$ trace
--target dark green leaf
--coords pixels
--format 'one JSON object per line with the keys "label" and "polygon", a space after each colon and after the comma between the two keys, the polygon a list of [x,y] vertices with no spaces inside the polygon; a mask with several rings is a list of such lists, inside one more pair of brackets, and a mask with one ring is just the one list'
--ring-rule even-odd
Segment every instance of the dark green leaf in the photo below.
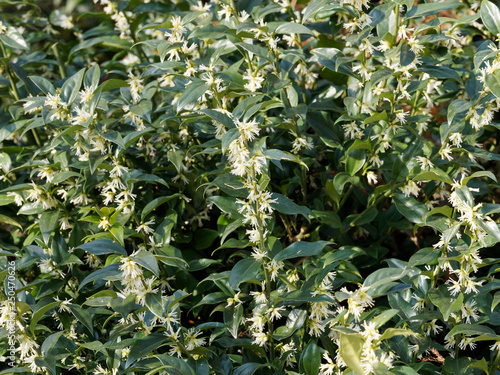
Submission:
{"label": "dark green leaf", "polygon": [[81,289],[87,284],[94,281],[103,279],[106,277],[116,276],[122,272],[118,269],[119,265],[117,264],[112,264],[96,271],[95,271],[89,275],[81,282],[79,286],[79,290]]}
{"label": "dark green leaf", "polygon": [[487,0],[482,0],[480,7],[480,12],[481,18],[484,24],[489,31],[496,37],[500,32],[500,11],[498,7],[493,3]]}
{"label": "dark green leaf", "polygon": [[125,364],[125,368],[130,367],[132,363],[145,356],[149,354],[161,346],[167,339],[167,337],[161,333],[152,333],[142,339],[137,340],[132,346],[130,350],[130,353]]}
{"label": "dark green leaf", "polygon": [[496,69],[493,73],[494,74],[487,74],[485,78],[485,81],[486,85],[493,94],[498,98],[500,98],[500,70]]}
{"label": "dark green leaf", "polygon": [[176,103],[177,112],[179,112],[186,108],[190,104],[195,102],[209,89],[209,85],[202,81],[198,81],[196,82],[192,82],[188,85],[183,93]]}
{"label": "dark green leaf", "polygon": [[127,252],[122,246],[115,242],[107,239],[100,239],[95,241],[94,241],[81,245],[77,247],[93,254],[98,255],[108,254],[112,253],[113,254],[117,254],[127,256]]}
{"label": "dark green leaf", "polygon": [[66,80],[63,85],[61,89],[61,99],[69,105],[73,103],[77,96],[80,90],[84,77],[85,69],[81,69],[81,70],[71,77]]}
{"label": "dark green leaf", "polygon": [[299,368],[301,372],[304,371],[306,375],[316,375],[319,373],[319,369],[321,364],[321,359],[323,350],[314,342],[310,342],[304,349],[301,354],[299,362]]}
{"label": "dark green leaf", "polygon": [[251,363],[246,363],[237,368],[233,373],[233,375],[250,375],[254,374],[257,369],[270,366],[268,364],[264,364],[249,362]]}
{"label": "dark green leaf", "polygon": [[464,297],[462,293],[459,294],[457,298],[453,297],[449,291],[447,285],[442,285],[435,289],[430,289],[428,293],[431,301],[434,305],[438,307],[443,316],[444,321],[448,321],[450,314],[455,313],[460,310],[461,306],[462,306]]}
{"label": "dark green leaf", "polygon": [[404,216],[411,222],[418,224],[423,224],[426,216],[428,212],[427,208],[424,204],[419,202],[413,197],[405,197],[404,194],[395,194],[393,198],[397,208],[400,213]]}
{"label": "dark green leaf", "polygon": [[141,251],[131,258],[132,259],[142,266],[154,273],[158,278],[159,276],[159,270],[157,261],[155,257],[155,255],[150,252],[145,251]]}
{"label": "dark green leaf", "polygon": [[446,10],[451,10],[456,8],[461,5],[461,3],[453,0],[450,0],[437,3],[426,3],[415,6],[404,16],[407,18],[414,18],[423,17],[431,15],[436,15],[438,12]]}
{"label": "dark green leaf", "polygon": [[253,257],[240,260],[232,269],[229,276],[229,284],[233,289],[237,290],[240,283],[251,280],[256,280],[258,275],[261,268],[261,263],[256,261]]}
{"label": "dark green leaf", "polygon": [[48,245],[49,240],[50,236],[56,228],[58,222],[60,211],[58,210],[54,210],[50,211],[46,211],[41,215],[39,223],[44,243]]}
{"label": "dark green leaf", "polygon": [[346,163],[346,168],[345,166],[346,171],[349,175],[354,176],[363,166],[366,160],[367,154],[366,155],[366,150],[361,149],[357,149],[348,153]]}
{"label": "dark green leaf", "polygon": [[300,206],[288,198],[280,194],[276,193],[272,193],[272,200],[276,201],[271,203],[271,207],[281,213],[288,215],[295,215],[300,214],[309,221],[309,215],[313,215],[312,211],[308,207],[304,206]]}
{"label": "dark green leaf", "polygon": [[276,28],[275,33],[278,34],[282,33],[283,34],[295,34],[300,35],[298,34],[314,35],[310,29],[304,25],[293,22],[285,22]]}
{"label": "dark green leaf", "polygon": [[473,335],[485,335],[496,336],[495,331],[492,329],[484,325],[474,324],[459,324],[452,328],[450,332],[446,335],[445,339],[448,339],[458,334]]}
{"label": "dark green leaf", "polygon": [[311,242],[299,241],[292,244],[279,252],[273,259],[277,261],[300,257],[313,256],[318,254],[328,245],[333,245],[333,243],[328,241],[321,241]]}

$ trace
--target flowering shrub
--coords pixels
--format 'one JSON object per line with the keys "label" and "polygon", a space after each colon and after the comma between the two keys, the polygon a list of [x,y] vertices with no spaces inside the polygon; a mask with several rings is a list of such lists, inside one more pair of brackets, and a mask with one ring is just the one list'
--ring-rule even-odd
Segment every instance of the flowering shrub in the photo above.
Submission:
{"label": "flowering shrub", "polygon": [[6,281],[1,293],[0,354],[4,373],[224,375],[277,374],[500,374],[500,282],[494,279],[500,270],[498,214],[500,210],[498,185],[500,84],[500,9],[490,1],[442,2],[331,0],[231,0],[156,2],[94,0],[67,3],[4,1],[0,20],[1,73],[0,80],[0,278]]}

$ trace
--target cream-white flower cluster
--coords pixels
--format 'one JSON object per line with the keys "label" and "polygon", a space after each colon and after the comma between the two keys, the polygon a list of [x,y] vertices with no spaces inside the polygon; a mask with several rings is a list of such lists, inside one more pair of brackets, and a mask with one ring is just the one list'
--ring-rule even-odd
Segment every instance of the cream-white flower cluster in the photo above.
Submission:
{"label": "cream-white flower cluster", "polygon": [[104,6],[104,10],[106,14],[110,15],[112,20],[115,22],[115,27],[120,33],[120,39],[129,39],[131,35],[131,28],[128,17],[132,16],[131,12],[126,13],[119,10],[119,3],[107,0],[94,0],[94,3],[99,4]]}

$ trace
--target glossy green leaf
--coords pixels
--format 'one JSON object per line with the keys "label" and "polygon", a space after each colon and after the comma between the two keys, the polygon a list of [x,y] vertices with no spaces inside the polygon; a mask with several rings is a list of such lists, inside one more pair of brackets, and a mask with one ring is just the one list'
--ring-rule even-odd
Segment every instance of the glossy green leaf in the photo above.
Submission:
{"label": "glossy green leaf", "polygon": [[121,274],[121,271],[118,269],[119,265],[117,264],[113,264],[97,270],[96,270],[86,277],[84,279],[80,284],[79,286],[79,290],[81,289],[87,284],[94,281],[103,279],[107,277],[117,276],[115,275]]}
{"label": "glossy green leaf", "polygon": [[435,3],[427,3],[419,4],[411,9],[405,16],[405,18],[414,18],[423,17],[436,14],[441,11],[455,9],[462,4],[461,3],[453,0],[448,0],[443,2]]}
{"label": "glossy green leaf", "polygon": [[143,267],[149,270],[155,274],[155,276],[159,277],[159,270],[157,261],[155,257],[155,255],[150,252],[144,251],[140,251],[132,257],[130,258],[139,264]]}
{"label": "glossy green leaf", "polygon": [[500,32],[500,11],[498,7],[493,3],[487,0],[483,0],[480,5],[480,15],[483,22],[486,27],[493,35],[497,36]]}
{"label": "glossy green leaf", "polygon": [[276,193],[272,193],[271,203],[271,207],[277,211],[284,214],[289,215],[296,215],[300,214],[301,215],[309,221],[309,215],[313,215],[312,211],[308,207],[304,206],[300,206],[288,198],[281,194]]}
{"label": "glossy green leaf", "polygon": [[70,106],[73,103],[77,96],[79,92],[83,81],[85,70],[86,69],[82,69],[74,75],[66,80],[63,85],[61,89],[61,99]]}
{"label": "glossy green leaf", "polygon": [[251,363],[246,363],[234,370],[233,375],[250,375],[254,374],[257,370],[261,368],[262,368],[270,366],[268,364],[264,364],[249,362]]}
{"label": "glossy green leaf", "polygon": [[400,213],[404,216],[411,222],[418,224],[423,224],[428,211],[426,207],[423,203],[418,202],[413,196],[406,197],[402,194],[395,194],[393,198],[397,208]]}
{"label": "glossy green leaf", "polygon": [[313,341],[306,345],[300,356],[299,364],[299,368],[307,375],[317,375],[319,372],[323,350]]}
{"label": "glossy green leaf", "polygon": [[40,229],[44,243],[48,246],[49,239],[51,234],[53,233],[57,226],[60,213],[60,210],[50,210],[52,211],[47,211],[42,214],[39,221]]}
{"label": "glossy green leaf", "polygon": [[252,256],[251,258],[241,259],[231,270],[229,277],[229,284],[233,289],[237,290],[240,283],[251,280],[256,280],[257,277],[261,268],[261,263],[256,261]]}
{"label": "glossy green leaf", "polygon": [[15,226],[21,229],[21,230],[23,229],[20,223],[18,222],[14,219],[8,216],[0,214],[0,223],[3,223]]}
{"label": "glossy green leaf", "polygon": [[131,346],[129,355],[128,356],[125,365],[126,368],[130,367],[132,363],[145,356],[153,351],[157,349],[167,340],[166,336],[160,333],[152,333],[144,338],[138,340]]}
{"label": "glossy green leaf", "polygon": [[319,254],[325,247],[329,245],[333,245],[333,243],[328,241],[321,241],[311,242],[299,241],[292,244],[279,252],[274,258],[275,261],[277,261],[295,258],[313,256]]}
{"label": "glossy green leaf", "polygon": [[429,290],[429,297],[433,304],[438,307],[443,316],[444,320],[447,321],[450,315],[459,311],[463,304],[464,295],[461,292],[456,298],[451,295],[448,289],[448,285],[442,285],[437,288]]}
{"label": "glossy green leaf", "polygon": [[459,334],[472,335],[489,335],[495,337],[496,335],[494,330],[484,325],[476,324],[458,324],[449,331],[445,338],[448,339],[454,336]]}
{"label": "glossy green leaf", "polygon": [[300,34],[313,35],[312,31],[307,27],[301,24],[300,24],[293,22],[285,22],[277,27],[275,31],[276,34]]}
{"label": "glossy green leaf", "polygon": [[100,239],[80,245],[77,247],[91,253],[95,255],[114,254],[122,255],[127,257],[127,252],[122,246],[115,242],[107,239]]}
{"label": "glossy green leaf", "polygon": [[365,373],[361,363],[361,357],[364,341],[360,334],[342,334],[341,332],[339,342],[339,350],[341,355],[349,369],[360,375],[364,375]]}
{"label": "glossy green leaf", "polygon": [[183,93],[179,99],[176,104],[177,110],[179,112],[186,108],[189,105],[195,102],[209,89],[209,85],[208,85],[203,81],[193,82],[187,86],[186,90]]}
{"label": "glossy green leaf", "polygon": [[60,304],[60,302],[50,302],[54,300],[51,298],[45,298],[41,300],[40,300],[34,308],[29,327],[31,333],[33,336],[36,325],[40,319],[44,316],[46,312],[54,308]]}
{"label": "glossy green leaf", "polygon": [[357,149],[353,151],[352,151],[347,155],[346,164],[346,171],[349,175],[354,176],[363,166],[366,160],[367,155],[366,150],[361,149]]}

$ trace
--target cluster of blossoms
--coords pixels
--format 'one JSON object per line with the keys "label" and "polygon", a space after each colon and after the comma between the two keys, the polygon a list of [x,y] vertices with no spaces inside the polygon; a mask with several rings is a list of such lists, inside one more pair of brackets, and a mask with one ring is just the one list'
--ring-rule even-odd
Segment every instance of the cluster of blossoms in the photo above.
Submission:
{"label": "cluster of blossoms", "polygon": [[[123,323],[140,323],[137,329],[150,333],[159,323],[164,329],[164,333],[170,340],[170,349],[169,354],[178,356],[180,359],[186,352],[191,352],[198,347],[205,345],[205,339],[197,337],[202,333],[194,328],[187,329],[181,326],[178,317],[179,309],[174,307],[170,306],[164,313],[164,316],[159,317],[148,311],[144,311],[134,316],[131,313],[126,319],[122,319]],[[122,278],[121,283],[124,287],[123,291],[124,297],[130,295],[135,295],[135,302],[145,307],[147,295],[160,293],[163,305],[168,302],[170,297],[162,292],[169,286],[164,280],[158,281],[155,277],[147,278],[144,277],[142,268],[133,258],[139,253],[134,253],[127,257],[122,257],[119,268],[122,272]]]}
{"label": "cluster of blossoms", "polygon": [[[465,292],[466,294],[479,292],[478,288],[484,281],[475,281],[476,278],[471,276],[472,273],[476,272],[482,261],[479,255],[479,250],[484,244],[484,240],[487,234],[484,228],[478,224],[482,222],[487,226],[489,222],[494,223],[489,217],[484,215],[479,212],[482,204],[474,205],[473,199],[469,188],[461,184],[455,183],[453,187],[453,191],[449,197],[449,201],[454,209],[460,214],[457,222],[450,223],[450,229],[442,235],[441,239],[434,247],[441,250],[443,254],[442,268],[456,275],[456,279],[452,278],[448,279],[449,290],[453,296],[461,292]],[[462,234],[460,231],[461,226],[465,226],[464,233],[468,233],[472,235],[472,241],[469,247],[457,246],[457,241],[461,238]],[[451,250],[459,253],[459,268],[454,267],[455,262],[448,260],[448,254]],[[456,241],[452,241],[454,237]]]}
{"label": "cluster of blossoms", "polygon": [[40,356],[39,349],[40,345],[30,335],[27,330],[28,325],[26,320],[18,313],[16,306],[12,305],[11,300],[4,300],[0,302],[0,328],[9,331],[15,328],[15,334],[8,337],[8,342],[11,347],[15,347],[19,355],[19,359],[23,364],[28,365],[31,371],[36,373],[42,371],[42,369],[36,365],[34,359]]}
{"label": "cluster of blossoms", "polygon": [[156,278],[154,277],[147,279],[144,278],[142,269],[133,258],[136,254],[134,253],[128,257],[124,257],[120,260],[122,264],[118,267],[122,272],[122,277],[121,284],[125,287],[123,291],[125,297],[133,293],[136,297],[136,302],[144,306],[146,302],[146,294],[154,294],[158,292],[158,290],[153,288],[153,284],[155,284]]}
{"label": "cluster of blossoms", "polygon": [[127,15],[122,11],[119,10],[119,3],[107,0],[94,0],[94,3],[99,4],[104,6],[104,10],[106,14],[110,15],[111,19],[115,22],[115,27],[120,33],[120,39],[129,39],[131,35],[131,29],[128,17],[132,16],[132,12]]}
{"label": "cluster of blossoms", "polygon": [[323,296],[328,298],[328,301],[314,302],[309,302],[309,313],[307,323],[307,328],[309,328],[309,334],[313,336],[319,337],[324,331],[326,323],[334,316],[334,307],[336,303],[331,301],[336,301],[333,291],[333,287],[332,283],[336,276],[335,272],[330,272],[322,281],[320,285],[312,292],[312,296]]}
{"label": "cluster of blossoms", "polygon": [[201,56],[197,44],[193,42],[189,43],[184,34],[186,33],[187,29],[185,28],[181,17],[174,16],[171,20],[172,28],[165,33],[166,42],[171,46],[167,51],[169,61],[181,61],[182,57],[185,61],[187,67],[192,66],[192,60],[196,60]]}
{"label": "cluster of blossoms", "polygon": [[[374,321],[366,321],[360,325],[349,324],[349,329],[363,341],[362,348],[360,355],[360,362],[365,374],[372,374],[377,373],[378,366],[382,365],[389,369],[394,367],[393,363],[397,357],[395,353],[384,347],[381,340],[382,335],[377,328]],[[323,354],[323,359],[327,362],[320,365],[320,375],[325,375],[342,374],[347,365],[338,349],[334,361],[327,352]],[[333,331],[332,339],[335,344],[340,347],[339,333]]]}
{"label": "cluster of blossoms", "polygon": [[[353,370],[341,347],[347,331],[355,341],[364,374],[370,374],[399,365],[395,361],[409,343],[405,336],[397,348],[374,317],[375,296],[396,311],[398,297],[415,303],[396,314],[419,329],[418,339],[428,343],[454,325],[481,324],[485,298],[474,295],[481,292],[487,261],[478,255],[499,227],[474,200],[465,182],[448,187],[444,175],[464,178],[475,162],[473,149],[488,148],[475,142],[488,130],[500,105],[486,83],[500,68],[500,50],[491,42],[473,71],[445,67],[472,38],[462,34],[457,20],[436,18],[423,27],[399,2],[376,5],[366,0],[296,2],[275,0],[271,4],[225,0],[178,2],[119,2],[96,0],[111,21],[105,32],[117,31],[114,41],[123,51],[101,71],[90,51],[103,46],[91,33],[80,34],[80,40],[93,47],[86,51],[76,48],[68,54],[69,72],[82,62],[91,68],[69,77],[62,71],[58,89],[44,81],[33,79],[46,96],[27,96],[18,110],[29,118],[31,130],[47,125],[42,138],[50,143],[48,150],[39,145],[46,159],[36,162],[25,181],[38,180],[0,198],[42,218],[42,210],[59,219],[53,232],[63,231],[69,247],[67,259],[57,263],[49,243],[56,237],[35,221],[25,242],[48,247],[38,261],[40,277],[65,280],[63,291],[74,298],[57,301],[52,317],[66,338],[79,345],[94,341],[74,318],[77,296],[89,296],[100,288],[109,288],[111,316],[100,316],[104,309],[91,310],[96,332],[106,324],[133,325],[134,340],[158,331],[169,355],[185,364],[215,370],[219,339],[242,337],[239,327],[244,323],[256,354],[276,372],[295,371],[307,341],[329,348],[319,369],[321,375],[341,374]],[[453,210],[440,241],[427,251],[441,257],[423,270],[399,259],[388,266],[412,269],[399,279],[407,289],[380,295],[364,284],[354,289],[344,285],[360,282],[369,261],[354,259],[378,246],[372,259],[383,260],[382,248],[401,250],[386,239],[396,232],[404,234],[413,220],[397,199],[431,210],[447,199]],[[353,256],[325,264],[319,252],[279,258],[281,244],[308,244],[321,239],[349,243]],[[231,241],[229,246],[222,239],[218,253],[251,248],[249,278],[231,290],[234,274],[222,262],[205,259],[204,250],[214,249],[218,235]],[[87,366],[85,354],[61,359],[66,369],[113,375],[126,370],[119,360],[109,370],[103,363]],[[90,284],[78,289],[79,271],[103,270],[110,263],[122,273],[120,281]],[[428,291],[439,283],[451,299],[465,301],[447,317],[439,318]],[[77,245],[101,239],[117,242],[134,252],[130,256],[96,255]],[[219,305],[212,311],[235,310],[233,327],[227,322],[187,328],[182,324],[204,317],[207,304]],[[18,340],[22,359],[35,372],[43,371],[33,360],[44,352],[21,326]],[[204,199],[214,193],[232,204],[216,221]],[[474,348],[474,337],[446,337],[446,350]],[[220,290],[206,299],[196,277],[206,273]],[[78,28],[85,23],[60,14],[61,28]],[[140,306],[123,316],[114,305],[131,300]],[[237,367],[247,360],[235,343],[230,362]],[[9,171],[1,152],[2,183],[23,173]],[[433,317],[415,324],[412,315],[430,309]],[[182,317],[176,297],[195,303]],[[170,279],[176,281],[180,297],[165,294]],[[478,94],[464,84],[466,78],[474,81],[484,86]],[[84,256],[85,263],[71,263],[74,251]],[[128,364],[129,347],[115,354]],[[154,361],[153,349],[135,360]],[[6,138],[22,146],[26,134]],[[22,78],[8,89],[29,88]],[[64,88],[77,82],[85,82],[70,93]],[[454,105],[443,105],[453,94],[459,96]],[[1,328],[10,312],[2,306]],[[0,22],[0,34],[15,32]],[[427,240],[413,234],[417,248]],[[451,53],[445,59],[434,50],[438,49]],[[325,25],[338,21],[332,34]],[[280,339],[284,328],[296,331]],[[56,81],[56,71],[42,75]],[[435,186],[423,182],[436,175]],[[340,252],[321,250],[326,255],[346,254]],[[449,123],[440,122],[447,109]],[[210,341],[204,334],[214,328]],[[496,341],[491,350],[499,350],[500,342]],[[208,228],[195,232],[206,221]]]}
{"label": "cluster of blossoms", "polygon": [[361,359],[361,363],[366,374],[370,374],[375,373],[376,366],[379,362],[384,365],[390,370],[393,366],[393,362],[396,358],[396,355],[391,351],[382,350],[380,341],[381,335],[375,327],[375,322],[365,322],[362,326],[364,330],[360,332],[364,339]]}
{"label": "cluster of blossoms", "polygon": [[[269,233],[266,227],[274,210],[272,206],[274,200],[271,193],[265,189],[267,182],[263,174],[267,165],[265,157],[261,155],[254,142],[260,133],[259,125],[256,119],[246,119],[240,120],[234,119],[235,124],[240,136],[231,142],[228,149],[228,159],[231,169],[231,173],[241,178],[244,182],[244,187],[249,191],[246,200],[238,199],[236,203],[240,204],[239,213],[243,215],[243,222],[251,227],[246,232],[251,243],[255,245],[253,255],[255,259],[262,262],[272,281],[274,281],[279,271],[284,265],[282,261],[277,261],[268,258],[266,241]],[[280,309],[271,305],[264,291],[266,287],[265,282],[262,282],[262,292],[255,296],[257,305],[253,311],[253,316],[248,320],[252,322],[250,330],[256,344],[266,347],[269,335],[264,331],[266,323],[280,317]],[[254,147],[250,147],[252,142]]]}

